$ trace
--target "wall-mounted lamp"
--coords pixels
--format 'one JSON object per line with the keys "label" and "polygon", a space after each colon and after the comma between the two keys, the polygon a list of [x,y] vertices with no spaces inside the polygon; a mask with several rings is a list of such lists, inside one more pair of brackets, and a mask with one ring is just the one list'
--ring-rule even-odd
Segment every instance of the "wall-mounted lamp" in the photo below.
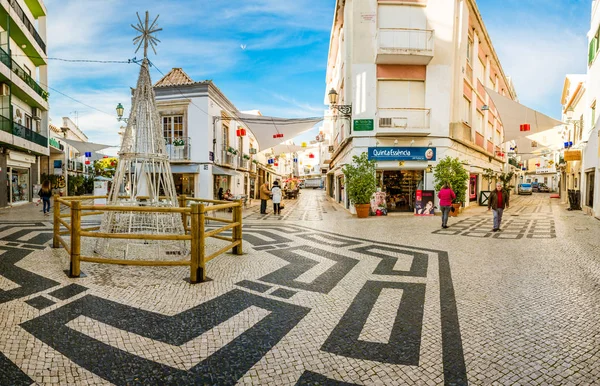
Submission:
{"label": "wall-mounted lamp", "polygon": [[118,121],[122,121],[127,122],[128,120],[127,118],[123,118],[124,110],[124,108],[122,104],[120,103],[117,104],[116,110],[118,118],[117,119]]}
{"label": "wall-mounted lamp", "polygon": [[330,104],[330,108],[337,110],[344,116],[351,116],[352,112],[352,106],[350,105],[339,105],[337,104],[338,100],[338,95],[335,89],[332,88],[328,94],[328,96]]}

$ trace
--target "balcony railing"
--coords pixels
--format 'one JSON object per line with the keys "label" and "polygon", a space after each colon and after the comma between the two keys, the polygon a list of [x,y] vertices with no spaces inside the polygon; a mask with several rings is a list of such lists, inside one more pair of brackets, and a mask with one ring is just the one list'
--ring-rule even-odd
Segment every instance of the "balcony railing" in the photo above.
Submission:
{"label": "balcony railing", "polygon": [[224,149],[223,151],[222,149],[221,164],[228,165],[233,165],[233,159],[234,155],[231,154]]}
{"label": "balcony railing", "polygon": [[0,115],[0,128],[1,130],[29,141],[37,144],[44,147],[48,147],[48,139],[44,136],[25,127],[15,122],[12,123],[10,119]]}
{"label": "balcony railing", "polygon": [[33,24],[31,22],[21,7],[16,0],[10,0],[10,4],[17,14],[18,18],[24,23],[26,29],[29,31],[44,53],[46,53],[46,45]]}
{"label": "balcony railing", "polygon": [[412,63],[417,64],[427,64],[433,56],[434,46],[434,34],[433,30],[417,29],[400,29],[380,28],[378,31],[378,62],[384,63],[385,62],[395,63],[399,60],[399,64],[405,63],[400,57],[404,57]]}
{"label": "balcony railing", "polygon": [[0,61],[6,65],[9,68],[31,88],[46,101],[48,101],[49,93],[45,90],[24,70],[13,60],[7,52],[0,48]]}
{"label": "balcony railing", "polygon": [[430,133],[430,114],[431,110],[427,108],[381,108],[379,111],[379,116],[378,135],[392,134],[397,135],[408,134],[415,135],[422,134],[426,135]]}
{"label": "balcony railing", "polygon": [[191,160],[191,141],[189,137],[182,137],[180,138],[165,138],[166,149],[168,157],[172,161]]}

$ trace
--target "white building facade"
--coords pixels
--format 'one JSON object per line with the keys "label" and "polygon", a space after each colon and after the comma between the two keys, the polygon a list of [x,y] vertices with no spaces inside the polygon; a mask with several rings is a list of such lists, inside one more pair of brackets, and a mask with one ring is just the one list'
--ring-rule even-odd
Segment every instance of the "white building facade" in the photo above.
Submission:
{"label": "white building facade", "polygon": [[29,202],[33,199],[33,186],[39,183],[40,173],[39,161],[41,156],[48,156],[48,98],[47,85],[48,81],[46,45],[46,8],[42,0],[13,0],[0,2],[0,190],[0,207]]}
{"label": "white building facade", "polygon": [[[229,189],[234,196],[244,195],[252,199],[258,197],[259,187],[264,181],[271,183],[277,179],[282,179],[288,172],[288,162],[279,162],[279,155],[270,154],[268,150],[258,153],[258,144],[251,131],[243,121],[235,119],[240,112],[211,81],[194,82],[181,68],[174,68],[154,85],[158,110],[160,115],[167,148],[178,194],[211,199],[216,199],[221,188],[225,192]],[[274,160],[269,164],[268,159]]]}
{"label": "white building facade", "polygon": [[488,190],[482,176],[483,170],[489,167],[501,173],[508,155],[503,146],[504,133],[498,114],[486,92],[485,86],[513,99],[517,99],[510,80],[505,76],[474,0],[430,0],[392,1],[380,0],[346,1],[338,0],[332,29],[326,83],[326,93],[333,89],[338,95],[338,105],[352,105],[352,116],[345,116],[334,109],[329,113],[324,124],[330,161],[327,179],[327,189],[330,197],[350,208],[344,189],[343,165],[351,162],[352,156],[364,152],[377,161],[377,175],[380,186],[396,204],[392,210],[413,211],[416,189],[434,190],[433,168],[438,161],[448,156],[459,158],[471,175],[466,205],[476,203],[482,190]]}

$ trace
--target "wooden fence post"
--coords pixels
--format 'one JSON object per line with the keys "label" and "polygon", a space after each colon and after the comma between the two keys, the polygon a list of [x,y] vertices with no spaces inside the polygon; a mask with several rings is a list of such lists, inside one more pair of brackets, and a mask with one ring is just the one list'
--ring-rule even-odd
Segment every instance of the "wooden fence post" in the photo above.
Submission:
{"label": "wooden fence post", "polygon": [[199,263],[199,238],[201,237],[199,233],[199,208],[198,204],[191,204],[191,230],[190,235],[191,235],[190,268],[190,283],[194,284],[198,282],[198,275],[199,271],[198,267]]}
{"label": "wooden fence post", "polygon": [[70,268],[69,277],[80,277],[80,260],[81,246],[80,242],[81,238],[80,234],[81,230],[81,202],[78,200],[73,200],[71,203],[71,245]]}
{"label": "wooden fence post", "polygon": [[[182,207],[186,207],[187,205],[187,196],[185,195],[180,195],[178,199],[179,201],[179,206]],[[182,213],[182,218],[184,230],[184,231],[187,235],[188,230],[187,219],[187,215],[186,213]]]}
{"label": "wooden fence post", "polygon": [[198,227],[199,244],[198,245],[198,266],[199,274],[198,281],[202,282],[206,281],[205,251],[205,204],[199,204]]}
{"label": "wooden fence post", "polygon": [[239,244],[233,248],[233,253],[237,255],[243,255],[242,242],[242,200],[238,200],[238,205],[234,209],[234,215],[233,221],[240,224],[234,228],[232,232],[234,242],[239,241]]}
{"label": "wooden fence post", "polygon": [[53,224],[53,239],[52,248],[59,248],[60,246],[59,242],[60,224],[59,220],[60,218],[60,202],[58,202],[59,196],[60,195],[56,194],[54,196],[53,205],[54,203],[53,214],[54,219]]}

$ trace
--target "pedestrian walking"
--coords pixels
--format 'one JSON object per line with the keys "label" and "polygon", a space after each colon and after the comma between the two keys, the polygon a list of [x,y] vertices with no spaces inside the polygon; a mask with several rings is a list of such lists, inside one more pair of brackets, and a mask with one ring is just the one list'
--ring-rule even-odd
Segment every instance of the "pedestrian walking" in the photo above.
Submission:
{"label": "pedestrian walking", "polygon": [[274,214],[280,215],[280,205],[282,197],[282,191],[279,185],[278,181],[274,181],[273,187],[271,191],[272,193],[272,197]]}
{"label": "pedestrian walking", "polygon": [[455,193],[450,187],[448,183],[444,183],[443,188],[438,192],[439,203],[442,214],[442,228],[448,228],[447,224],[448,222],[448,217],[452,207],[452,202],[456,197]]}
{"label": "pedestrian walking", "polygon": [[43,205],[43,212],[45,216],[49,216],[50,208],[50,198],[52,195],[51,184],[49,180],[45,180],[42,184],[42,186],[38,193],[39,197],[42,199]]}
{"label": "pedestrian walking", "polygon": [[267,201],[269,200],[271,192],[269,189],[267,182],[265,182],[261,185],[260,190],[260,197],[261,201],[260,212],[262,214],[267,214],[266,210],[267,206]]}
{"label": "pedestrian walking", "polygon": [[221,187],[220,187],[217,194],[218,198],[218,200],[223,200],[224,196],[223,188]]}
{"label": "pedestrian walking", "polygon": [[504,188],[502,183],[498,182],[496,185],[496,190],[492,191],[489,198],[488,203],[488,211],[493,209],[493,222],[494,222],[492,231],[494,232],[501,231],[501,225],[504,208],[509,209],[509,191]]}

